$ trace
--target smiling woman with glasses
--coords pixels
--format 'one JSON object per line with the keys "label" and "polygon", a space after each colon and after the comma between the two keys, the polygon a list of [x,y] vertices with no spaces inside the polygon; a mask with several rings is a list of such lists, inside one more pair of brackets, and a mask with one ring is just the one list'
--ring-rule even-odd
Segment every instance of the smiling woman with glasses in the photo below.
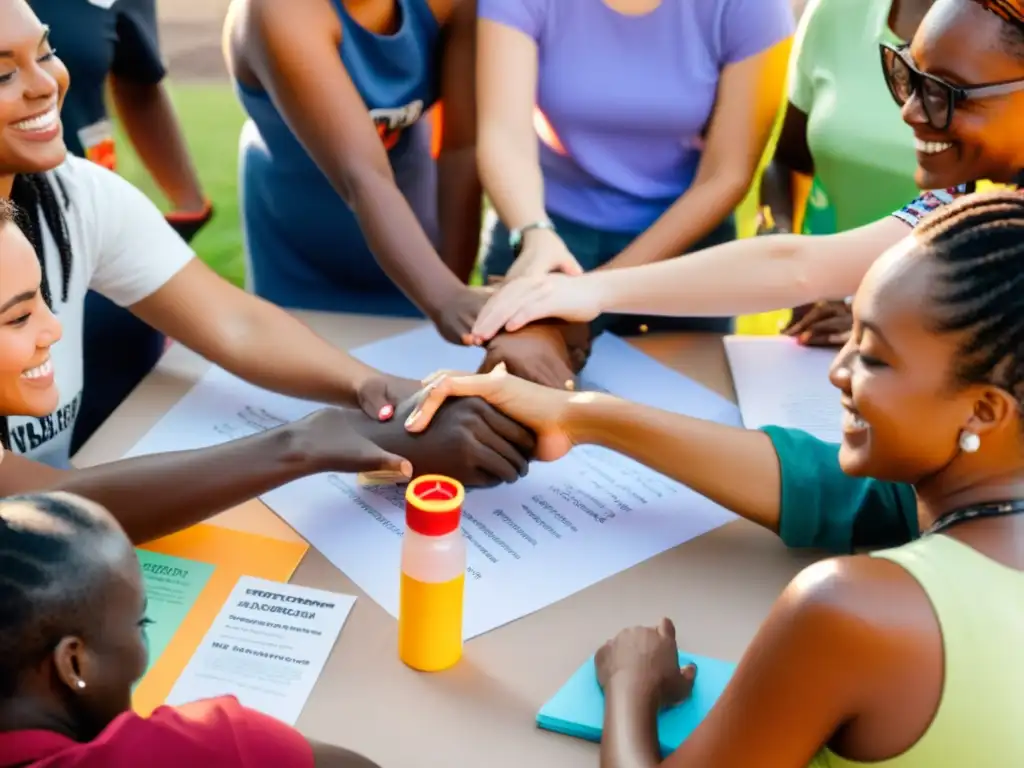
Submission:
{"label": "smiling woman with glasses", "polygon": [[1004,96],[1024,90],[1024,78],[995,83],[963,86],[951,83],[941,77],[923,72],[916,68],[908,53],[909,45],[898,46],[882,43],[880,47],[884,77],[891,94],[902,109],[913,96],[918,97],[929,124],[934,130],[945,131],[950,127],[956,107],[960,102]]}
{"label": "smiling woman with glasses", "polygon": [[912,129],[917,163],[914,179],[921,190],[930,190],[889,217],[831,236],[776,235],[731,243],[661,263],[575,277],[552,275],[510,282],[492,299],[479,316],[472,333],[482,343],[502,328],[511,331],[545,317],[584,322],[602,313],[696,316],[729,316],[758,313],[852,295],[877,256],[903,239],[922,217],[974,188],[980,180],[1011,186],[1024,184],[1024,0],[936,0],[919,26],[909,47],[882,54],[886,69],[876,75],[887,79],[901,108],[903,121]]}

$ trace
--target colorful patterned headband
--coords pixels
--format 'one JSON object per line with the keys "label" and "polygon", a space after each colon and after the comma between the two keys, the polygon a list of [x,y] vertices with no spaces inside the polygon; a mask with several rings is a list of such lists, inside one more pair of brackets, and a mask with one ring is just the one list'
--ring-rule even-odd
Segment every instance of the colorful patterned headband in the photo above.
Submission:
{"label": "colorful patterned headband", "polygon": [[996,14],[1008,22],[1024,28],[1024,0],[974,0],[987,10]]}

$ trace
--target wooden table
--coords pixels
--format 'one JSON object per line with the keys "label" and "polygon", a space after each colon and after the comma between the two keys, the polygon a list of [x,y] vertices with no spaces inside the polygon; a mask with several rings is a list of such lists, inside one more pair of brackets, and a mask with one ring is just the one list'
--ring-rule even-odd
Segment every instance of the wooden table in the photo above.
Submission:
{"label": "wooden table", "polygon": [[[592,587],[550,607],[471,641],[460,666],[441,675],[420,675],[408,669],[396,657],[396,622],[313,548],[295,573],[294,583],[361,596],[297,725],[309,737],[346,746],[368,755],[387,768],[542,768],[592,768],[598,764],[596,746],[538,730],[533,722],[538,709],[598,646],[627,625],[652,623],[667,615],[676,621],[681,646],[695,654],[738,660],[782,588],[810,558],[788,552],[775,536],[744,521],[722,527]],[[114,460],[128,451],[191,386],[208,364],[176,344],[156,369],[79,453],[75,462],[82,466]],[[721,341],[717,336],[696,334],[646,337],[636,343],[645,352],[729,398],[735,399]],[[417,326],[413,321],[301,312],[300,317],[330,341],[349,349]],[[297,535],[268,508],[255,501],[217,517],[218,524],[293,540]]]}

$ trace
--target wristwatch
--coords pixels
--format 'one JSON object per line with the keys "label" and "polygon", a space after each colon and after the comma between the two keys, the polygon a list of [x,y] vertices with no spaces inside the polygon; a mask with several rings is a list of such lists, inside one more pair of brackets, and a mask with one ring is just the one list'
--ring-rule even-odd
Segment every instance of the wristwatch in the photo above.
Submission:
{"label": "wristwatch", "polygon": [[518,256],[522,249],[524,235],[531,230],[548,230],[555,231],[555,225],[548,219],[544,219],[526,225],[520,228],[511,230],[509,234],[509,244],[515,255]]}

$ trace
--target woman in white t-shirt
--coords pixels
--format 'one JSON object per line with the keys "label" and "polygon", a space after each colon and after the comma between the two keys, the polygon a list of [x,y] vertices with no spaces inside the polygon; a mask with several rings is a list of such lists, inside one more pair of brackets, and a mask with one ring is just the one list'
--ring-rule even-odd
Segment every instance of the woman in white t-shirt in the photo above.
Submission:
{"label": "woman in white t-shirt", "polygon": [[450,473],[475,486],[514,480],[524,472],[532,441],[518,425],[479,403],[462,404],[450,414],[448,426],[429,441],[408,442],[399,420],[392,420],[395,407],[417,391],[420,383],[382,374],[330,345],[289,314],[221,280],[198,259],[145,196],[117,175],[85,160],[67,156],[58,112],[68,85],[67,72],[48,43],[46,31],[24,0],[0,0],[0,50],[11,54],[0,57],[0,197],[11,197],[24,211],[22,227],[38,254],[43,272],[42,295],[64,326],[64,338],[51,349],[60,401],[49,416],[0,418],[0,438],[11,451],[57,466],[68,464],[70,440],[82,389],[82,317],[86,291],[91,288],[228,371],[259,386],[305,399],[360,408],[368,415],[365,433],[379,446],[410,459],[417,471]]}
{"label": "woman in white t-shirt", "polygon": [[[321,471],[392,471],[411,474],[411,463],[377,446],[361,433],[368,421],[357,411],[326,407],[302,420],[235,441],[203,449],[139,457],[84,470],[61,471],[0,449],[0,497],[44,490],[64,490],[78,493],[107,506],[134,542],[142,542],[182,529],[228,507],[285,483]],[[14,222],[14,206],[0,197],[0,417],[16,413],[43,419],[53,412],[60,398],[52,352],[62,336],[61,325],[42,296],[42,274],[36,253]]]}

